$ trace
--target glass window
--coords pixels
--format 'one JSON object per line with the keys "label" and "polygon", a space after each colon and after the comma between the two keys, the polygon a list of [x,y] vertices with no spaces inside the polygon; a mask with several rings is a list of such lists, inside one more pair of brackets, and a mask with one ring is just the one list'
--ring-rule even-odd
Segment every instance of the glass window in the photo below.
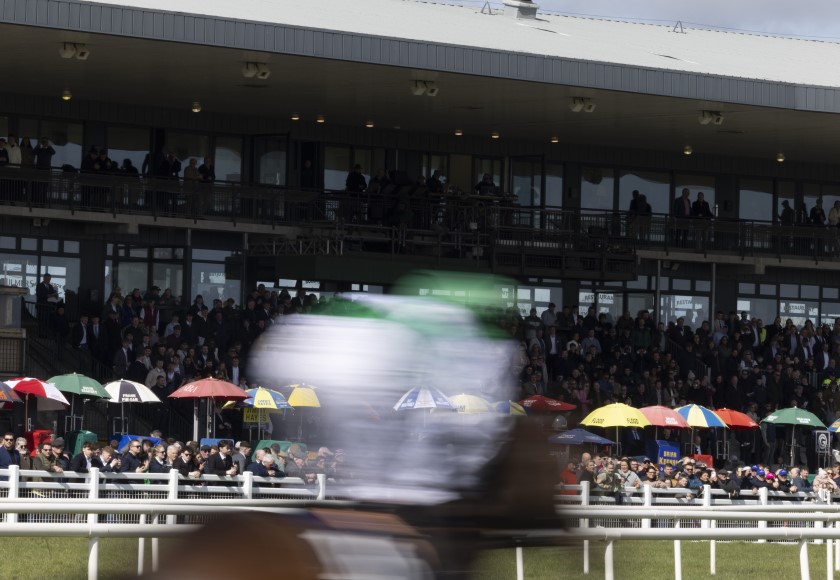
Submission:
{"label": "glass window", "polygon": [[214,164],[217,181],[237,182],[241,182],[242,178],[242,139],[238,137],[217,137],[215,141]]}
{"label": "glass window", "polygon": [[34,238],[21,238],[21,249],[29,251],[37,251],[38,247],[38,240]]}
{"label": "glass window", "polygon": [[66,164],[79,169],[82,160],[83,126],[79,124],[59,121],[42,121],[21,119],[19,126],[25,138],[29,138],[32,145],[36,146],[40,137],[46,137],[50,142],[56,153],[51,160],[52,167],[60,167]]}
{"label": "glass window", "polygon": [[539,207],[541,203],[542,164],[540,158],[520,158],[511,160],[511,193],[517,197],[519,205],[525,207]]}
{"label": "glass window", "polygon": [[793,301],[789,301],[781,300],[778,313],[783,320],[790,318],[797,327],[801,327],[808,319],[817,324],[819,317],[819,303],[814,301],[807,301],[803,300]]}
{"label": "glass window", "polygon": [[112,161],[122,167],[127,158],[138,171],[141,171],[150,151],[150,133],[148,129],[127,127],[107,127],[107,141],[108,155]]}
{"label": "glass window", "polygon": [[8,236],[0,236],[0,248],[7,249],[16,249],[16,238]]}
{"label": "glass window", "polygon": [[763,295],[767,295],[776,296],[776,284],[759,284],[759,293]]}
{"label": "glass window", "polygon": [[814,299],[819,298],[819,287],[811,285],[801,285],[800,290],[800,296],[804,299]]}
{"label": "glass window", "polygon": [[223,261],[235,253],[227,250],[217,250],[194,248],[192,251],[192,258],[195,260]]}
{"label": "glass window", "polygon": [[[173,296],[178,297],[182,296],[183,290],[183,266],[179,264],[154,262],[152,270],[152,284],[157,286],[164,290],[170,289]],[[234,297],[238,300],[238,296]]]}
{"label": "glass window", "polygon": [[122,288],[124,296],[130,293],[134,288],[138,288],[145,292],[148,287],[148,264],[144,262],[120,262],[117,267],[116,272],[116,280],[111,282],[118,285]]}
{"label": "glass window", "polygon": [[183,176],[183,171],[189,164],[190,158],[196,158],[198,166],[202,164],[205,157],[210,155],[210,137],[204,135],[184,133],[170,132],[166,136],[167,141],[165,147],[167,151],[174,153],[177,158],[181,161],[181,171],[178,175]]}
{"label": "glass window", "polygon": [[623,314],[623,295],[620,293],[606,292],[599,292],[597,295],[597,314],[606,314],[607,322],[614,324],[617,319]]}
{"label": "glass window", "polygon": [[766,325],[771,321],[775,320],[779,313],[777,300],[773,299],[762,299],[749,296],[742,296],[737,299],[737,312],[746,311],[750,318],[754,317],[758,319],[762,319]]}
{"label": "glass window", "polygon": [[[659,280],[659,291],[669,291],[670,277],[661,277],[657,280]],[[656,280],[654,279],[651,281],[654,286],[651,289],[655,290],[656,288],[655,283],[656,285]]]}
{"label": "glass window", "polygon": [[42,242],[42,251],[47,252],[52,252],[57,253],[59,250],[59,241],[54,239],[43,239]]}
{"label": "glass window", "polygon": [[769,221],[773,219],[773,185],[772,180],[755,180],[745,179],[740,181],[739,188],[739,218],[744,220],[763,221]]}
{"label": "glass window", "polygon": [[27,289],[29,296],[34,296],[36,286],[39,281],[37,277],[37,256],[20,255],[12,254],[0,254],[0,285],[12,286]]}
{"label": "glass window", "polygon": [[80,253],[80,243],[77,241],[65,240],[63,243],[63,249],[65,253],[76,254]]}
{"label": "glass window", "polygon": [[660,316],[660,320],[664,322],[674,321],[682,316],[685,320],[685,324],[692,328],[696,328],[701,325],[703,321],[709,320],[709,298],[705,297],[685,295],[661,295]]}
{"label": "glass window", "polygon": [[783,298],[799,298],[799,286],[795,284],[780,284],[780,296]]}
{"label": "glass window", "polygon": [[216,298],[223,300],[230,298],[239,301],[241,294],[241,281],[226,278],[225,263],[216,263],[194,262],[192,269],[191,296],[201,294],[208,305]]}
{"label": "glass window", "polygon": [[674,177],[674,190],[677,195],[681,195],[682,189],[686,188],[690,189],[691,197],[693,201],[697,199],[697,193],[702,192],[712,211],[716,216],[715,207],[716,200],[715,193],[715,180],[714,176],[702,175],[694,175],[677,173]]}
{"label": "glass window", "polygon": [[739,293],[750,294],[755,294],[755,284],[749,283],[742,283],[744,282],[738,284],[738,289]]}
{"label": "glass window", "polygon": [[288,139],[286,135],[274,135],[272,136],[261,136],[255,137],[253,142],[254,150],[253,154],[255,163],[255,177],[258,183],[269,185],[284,186],[287,181],[287,157]]}
{"label": "glass window", "polygon": [[840,296],[840,291],[835,287],[827,287],[823,289],[823,298],[837,300]]}
{"label": "glass window", "polygon": [[559,208],[563,206],[563,165],[559,163],[546,163],[545,190],[545,204],[547,208]]}
{"label": "glass window", "polygon": [[347,177],[352,168],[352,153],[350,147],[326,146],[324,153],[324,185],[325,189],[331,190],[344,191]]}
{"label": "glass window", "polygon": [[40,275],[48,273],[52,276],[51,282],[56,288],[60,299],[67,300],[78,299],[78,294],[80,282],[79,271],[80,259],[63,257],[42,256],[41,260]]}
{"label": "glass window", "polygon": [[671,288],[672,290],[679,291],[691,290],[691,281],[686,279],[672,279]]}
{"label": "glass window", "polygon": [[695,290],[701,292],[711,292],[711,282],[707,280],[695,280]]}
{"label": "glass window", "polygon": [[820,312],[820,324],[828,324],[833,325],[835,320],[836,319],[840,318],[840,303],[832,302],[822,302]]}
{"label": "glass window", "polygon": [[475,179],[473,185],[481,182],[485,173],[492,174],[493,182],[499,188],[503,183],[503,163],[502,159],[496,158],[489,158],[477,157],[475,160],[475,169],[474,173]]}
{"label": "glass window", "polygon": [[654,213],[670,214],[671,197],[670,176],[666,173],[660,173],[637,171],[622,171],[619,180],[619,210],[625,211],[629,210],[633,190],[637,190],[639,194],[645,196]]}
{"label": "glass window", "polygon": [[147,258],[149,253],[149,249],[145,247],[128,247],[128,256],[134,258]]}
{"label": "glass window", "polygon": [[434,171],[440,171],[440,180],[446,187],[446,179],[448,175],[448,154],[439,154],[431,153],[423,155],[423,161],[422,174],[428,178],[429,178],[433,175]]}
{"label": "glass window", "polygon": [[648,285],[648,277],[644,275],[639,275],[636,280],[632,280],[627,282],[627,288],[640,289],[647,289]]}
{"label": "glass window", "polygon": [[[781,214],[782,208],[782,202],[787,201],[790,207],[796,209],[796,183],[791,181],[780,181],[777,182],[777,193],[776,206],[778,208],[778,213]],[[814,203],[808,203],[807,194],[805,197],[806,205],[810,208]],[[779,221],[779,217],[778,215],[773,217],[777,221]]]}
{"label": "glass window", "polygon": [[581,208],[584,210],[612,210],[614,207],[614,173],[612,169],[607,168],[585,167],[582,172],[581,193]]}

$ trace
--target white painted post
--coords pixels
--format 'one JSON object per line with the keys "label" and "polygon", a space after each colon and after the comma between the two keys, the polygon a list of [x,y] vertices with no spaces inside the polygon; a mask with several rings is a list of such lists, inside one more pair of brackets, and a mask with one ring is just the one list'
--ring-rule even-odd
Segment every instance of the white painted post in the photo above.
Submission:
{"label": "white painted post", "polygon": [[[584,540],[583,545],[583,572],[585,575],[589,575],[590,565],[590,544],[589,540]],[[581,506],[586,507],[590,505],[590,481],[583,481],[581,484]],[[581,529],[587,529],[589,526],[589,520],[584,518],[580,520],[579,525]]]}
{"label": "white painted post", "polygon": [[[167,500],[178,500],[178,488],[180,473],[176,470],[170,470],[169,475]],[[166,522],[168,525],[172,525],[176,523],[176,516],[170,513],[166,518]]]}
{"label": "white painted post", "polygon": [[[98,580],[98,568],[99,538],[96,536],[90,536],[88,546],[88,580]],[[92,503],[99,499],[99,468],[90,468],[88,479],[89,487],[88,496]],[[93,525],[98,524],[98,515],[95,513],[90,513],[87,517],[88,524]]]}
{"label": "white painted post", "polygon": [[[814,524],[814,528],[817,529],[823,529],[824,527],[824,522],[822,521],[815,521]],[[815,539],[814,542],[816,544],[822,544],[824,540],[820,539]]]}
{"label": "white painted post", "polygon": [[[674,540],[674,552],[675,580],[682,580],[681,565],[681,540]],[[680,525],[680,522],[678,518],[675,518],[675,529],[679,529]]]}
{"label": "white painted post", "polygon": [[[20,467],[16,465],[9,465],[9,478],[8,482],[9,484],[7,498],[10,500],[19,499],[20,489]],[[6,516],[6,521],[10,524],[16,524],[18,521],[18,513],[8,513]]]}
{"label": "white painted post", "polygon": [[524,580],[524,569],[523,554],[523,550],[521,546],[516,546],[516,570],[517,580]]}
{"label": "white painted post", "polygon": [[241,476],[240,480],[241,482],[241,487],[243,498],[249,500],[253,499],[253,488],[254,484],[253,477],[253,472],[249,471],[245,471]]}
{"label": "white painted post", "polygon": [[[138,576],[143,576],[144,572],[144,562],[145,542],[145,538],[141,536],[138,539],[138,562],[137,564]],[[146,524],[146,514],[140,514],[139,524],[143,525]]]}
{"label": "white painted post", "polygon": [[[840,571],[840,540],[835,540],[834,561],[834,567],[835,571]],[[840,529],[840,521],[835,521],[835,529]]]}
{"label": "white painted post", "polygon": [[[159,540],[156,536],[151,539],[152,572],[155,573],[158,571],[159,565]],[[152,523],[155,525],[159,524],[160,520],[160,514],[157,513],[153,515]]]}
{"label": "white painted post", "polygon": [[[764,507],[768,506],[768,488],[759,488],[759,503]],[[763,520],[758,522],[757,527],[760,529],[767,529],[767,520]],[[766,539],[759,539],[756,543],[766,543]]]}
{"label": "white painted post", "polygon": [[[711,507],[711,486],[707,484],[703,486],[703,490],[702,503],[703,508],[707,508]],[[704,529],[709,528],[710,522],[708,519],[701,519],[701,528]]]}
{"label": "white painted post", "polygon": [[321,501],[325,500],[326,492],[325,486],[326,484],[326,474],[320,473],[322,474],[317,474],[318,487],[318,491],[317,500]]}
{"label": "white painted post", "polygon": [[808,556],[808,550],[807,548],[808,544],[806,540],[801,540],[799,543],[799,555],[801,575],[801,580],[810,580],[810,576]]}
{"label": "white painted post", "polygon": [[834,580],[834,565],[832,551],[833,553],[833,540],[827,539],[825,543],[826,543],[826,562],[827,580]]}
{"label": "white painted post", "polygon": [[[652,507],[652,487],[649,485],[644,485],[643,488],[643,497],[644,507],[648,508]],[[651,526],[651,518],[643,518],[641,522],[641,527],[644,529],[649,529]]]}
{"label": "white painted post", "polygon": [[605,580],[614,580],[614,570],[613,547],[613,540],[608,540],[605,551]]}
{"label": "white painted post", "polygon": [[[716,540],[710,540],[710,574],[715,576],[716,572]],[[717,527],[717,520],[713,520],[710,522],[712,530]]]}

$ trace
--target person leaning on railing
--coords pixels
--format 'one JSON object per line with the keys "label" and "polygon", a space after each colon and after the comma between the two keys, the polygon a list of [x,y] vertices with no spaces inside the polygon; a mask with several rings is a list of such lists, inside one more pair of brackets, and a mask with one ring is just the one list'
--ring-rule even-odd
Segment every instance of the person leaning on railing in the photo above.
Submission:
{"label": "person leaning on railing", "polygon": [[615,465],[612,461],[606,464],[605,468],[596,478],[596,485],[597,489],[605,494],[610,496],[615,499],[616,504],[623,504],[623,496],[622,491],[623,487],[623,483],[620,477],[616,474]]}

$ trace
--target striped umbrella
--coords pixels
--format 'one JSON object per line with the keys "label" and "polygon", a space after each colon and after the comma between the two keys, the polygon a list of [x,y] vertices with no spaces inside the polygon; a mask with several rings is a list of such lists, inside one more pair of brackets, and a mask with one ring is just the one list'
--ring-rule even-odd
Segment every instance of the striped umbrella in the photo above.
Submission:
{"label": "striped umbrella", "polygon": [[494,404],[494,407],[497,412],[504,415],[518,416],[522,416],[526,415],[526,411],[519,403],[511,401],[501,401]]}
{"label": "striped umbrella", "polygon": [[121,424],[123,430],[125,426],[125,416],[124,403],[161,403],[160,399],[149,388],[142,384],[132,381],[122,379],[105,384],[104,388],[111,398],[108,403],[119,403],[121,406]]}
{"label": "striped umbrella", "polygon": [[691,404],[675,409],[686,421],[691,428],[709,428],[722,427],[726,429],[727,425],[724,420],[713,411],[705,407],[695,404]]}
{"label": "striped umbrella", "polygon": [[470,414],[474,414],[489,413],[493,410],[488,402],[483,398],[473,395],[463,393],[449,397],[449,401],[454,405],[459,413]]}
{"label": "striped umbrella", "polygon": [[25,409],[26,425],[27,431],[31,431],[31,427],[29,424],[28,404],[30,395],[58,402],[69,407],[69,402],[59,390],[51,383],[36,378],[26,377],[22,377],[5,381],[5,384],[19,394],[25,394]]}
{"label": "striped umbrella", "polygon": [[230,401],[224,405],[224,409],[237,408],[251,408],[273,410],[292,409],[293,407],[280,392],[260,387],[246,390],[249,398],[241,401]]}
{"label": "striped umbrella", "polygon": [[444,409],[457,410],[457,408],[440,390],[430,387],[415,387],[404,394],[394,406],[394,410],[399,411],[419,409]]}

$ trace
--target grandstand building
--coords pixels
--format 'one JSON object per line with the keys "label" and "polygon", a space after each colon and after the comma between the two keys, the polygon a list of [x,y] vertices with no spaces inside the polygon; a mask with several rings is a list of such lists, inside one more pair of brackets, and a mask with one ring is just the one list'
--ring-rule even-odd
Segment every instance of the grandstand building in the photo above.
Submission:
{"label": "grandstand building", "polygon": [[[299,280],[315,293],[359,289],[384,292],[401,274],[416,268],[493,272],[513,277],[522,285],[503,291],[518,306],[593,304],[612,315],[646,308],[696,324],[717,308],[746,310],[769,321],[777,315],[825,321],[840,316],[840,230],[828,225],[829,211],[840,198],[840,76],[840,45],[828,42],[551,15],[526,0],[463,7],[407,0],[316,0],[305,2],[119,0],[0,0],[0,70],[5,81],[0,98],[0,135],[37,144],[45,137],[55,152],[36,166],[26,150],[22,167],[0,166],[0,283],[27,288],[32,296],[42,273],[49,272],[72,313],[99,308],[112,288],[169,288],[187,304],[197,294],[240,298],[256,284],[293,286]],[[676,212],[683,187],[693,203],[702,191],[712,216],[687,218]],[[119,167],[128,159],[138,173],[99,166],[90,148],[101,149]],[[368,188],[346,193],[347,175],[358,163]],[[801,208],[809,212],[821,198],[826,225],[804,224]],[[206,157],[214,161],[215,181],[195,177]],[[634,190],[645,196],[651,212],[630,211]]]}

